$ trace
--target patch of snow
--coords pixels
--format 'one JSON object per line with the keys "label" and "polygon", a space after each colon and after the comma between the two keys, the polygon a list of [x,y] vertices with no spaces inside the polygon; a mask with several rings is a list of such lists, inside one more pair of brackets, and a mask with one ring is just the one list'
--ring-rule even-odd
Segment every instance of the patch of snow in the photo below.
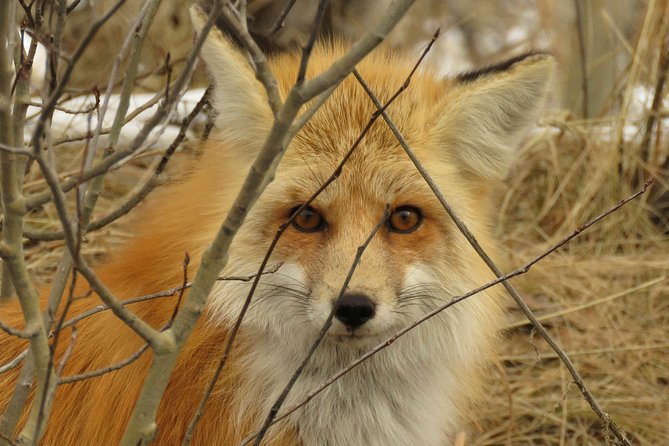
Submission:
{"label": "patch of snow", "polygon": [[[193,109],[204,93],[204,88],[197,88],[186,91],[166,122],[156,127],[150,134],[141,150],[145,150],[151,147],[166,148],[178,135],[182,119]],[[54,141],[59,141],[65,138],[71,138],[81,135],[85,135],[87,131],[94,131],[97,125],[97,110],[87,113],[72,114],[61,110],[56,110],[53,115],[51,130]],[[158,102],[140,113],[133,119],[124,125],[117,145],[121,146],[129,144],[158,109]],[[70,110],[90,110],[95,104],[95,98],[91,95],[74,98],[59,104],[59,108]],[[115,94],[110,97],[107,111],[104,117],[102,128],[109,128],[112,124],[119,105],[119,96]],[[26,144],[30,141],[34,127],[40,112],[40,107],[30,106],[28,110],[28,117],[24,137]],[[136,93],[130,96],[130,104],[127,115],[152,100],[156,94]],[[104,147],[108,140],[107,135],[101,135],[97,148]],[[34,102],[41,102],[40,98],[33,98]]]}

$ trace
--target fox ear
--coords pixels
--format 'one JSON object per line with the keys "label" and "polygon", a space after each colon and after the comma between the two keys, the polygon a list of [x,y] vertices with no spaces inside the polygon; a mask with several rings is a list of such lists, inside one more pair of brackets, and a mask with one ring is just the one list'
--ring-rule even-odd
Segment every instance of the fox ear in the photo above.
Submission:
{"label": "fox ear", "polygon": [[[214,86],[212,98],[213,107],[217,112],[216,127],[221,133],[223,138],[243,150],[257,150],[262,144],[272,125],[273,117],[265,90],[257,79],[248,59],[214,26],[210,31],[202,48],[202,55]],[[197,33],[201,32],[207,18],[199,7],[193,6],[190,10],[191,20]]]}
{"label": "fox ear", "polygon": [[506,175],[517,146],[524,134],[537,119],[555,67],[554,59],[548,54],[536,53],[517,57],[485,69],[460,75],[455,81],[440,110],[440,115],[433,130],[434,142],[441,147],[446,147],[448,158],[469,172],[485,179],[501,179]]}

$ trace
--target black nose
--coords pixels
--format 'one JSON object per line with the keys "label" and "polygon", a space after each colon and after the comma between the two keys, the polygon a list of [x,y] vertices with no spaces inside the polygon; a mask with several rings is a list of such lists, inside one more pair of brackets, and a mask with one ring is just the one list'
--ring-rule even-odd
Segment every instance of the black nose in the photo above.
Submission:
{"label": "black nose", "polygon": [[335,303],[334,312],[336,318],[347,326],[352,329],[358,328],[370,319],[374,317],[375,311],[375,304],[370,298],[363,294],[345,294]]}

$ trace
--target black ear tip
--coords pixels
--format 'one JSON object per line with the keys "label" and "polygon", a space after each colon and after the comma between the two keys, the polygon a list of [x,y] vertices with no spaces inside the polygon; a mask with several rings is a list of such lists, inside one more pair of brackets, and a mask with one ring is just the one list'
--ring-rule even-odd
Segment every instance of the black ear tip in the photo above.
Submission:
{"label": "black ear tip", "polygon": [[456,77],[456,81],[460,83],[468,83],[493,75],[507,71],[517,64],[531,58],[548,58],[552,57],[550,52],[539,50],[532,50],[488,66],[483,68],[474,70],[460,74]]}

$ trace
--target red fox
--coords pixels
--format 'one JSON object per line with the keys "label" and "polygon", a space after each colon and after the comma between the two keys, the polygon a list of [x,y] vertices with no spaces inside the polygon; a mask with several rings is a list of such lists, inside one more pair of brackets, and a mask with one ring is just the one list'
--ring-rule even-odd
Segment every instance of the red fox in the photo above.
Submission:
{"label": "red fox", "polygon": [[[493,278],[452,222],[383,121],[376,121],[338,178],[300,214],[278,243],[269,264],[283,263],[277,272],[264,275],[230,358],[194,434],[192,445],[236,445],[257,429],[311,345],[334,305],[335,322],[293,389],[284,407],[290,406],[356,358],[435,307]],[[465,300],[420,326],[330,386],[323,393],[268,431],[264,445],[445,445],[461,429],[472,403],[482,399],[482,382],[504,312],[494,289]],[[273,121],[266,94],[244,56],[221,33],[213,32],[202,51],[214,84],[215,130],[186,178],[156,191],[131,227],[135,235],[96,271],[120,299],[139,296],[179,285],[183,279],[182,264],[184,253],[191,255],[190,278],[198,267],[200,257],[220,225]],[[483,246],[497,258],[492,234],[493,192],[506,173],[520,139],[536,119],[554,67],[552,57],[539,53],[517,57],[489,68],[442,80],[426,69],[416,74],[409,87],[387,111],[428,171]],[[349,76],[293,140],[271,184],[252,209],[231,247],[226,275],[254,274],[277,229],[331,174],[376,108],[364,90]],[[212,292],[205,311],[181,355],[158,411],[156,444],[179,445],[216,366],[250,284],[221,280]],[[48,445],[118,444],[152,359],[148,351],[139,360],[118,371],[58,388],[43,442]],[[62,376],[101,368],[122,361],[144,343],[108,311],[80,321],[76,343]],[[357,68],[383,102],[404,82],[414,60],[388,49],[378,49]],[[130,309],[157,329],[167,322],[175,308],[175,297],[135,303]],[[296,53],[274,55],[270,63],[284,96],[295,81],[301,58]],[[357,250],[383,215],[388,203],[391,216],[369,245],[343,297],[334,303]],[[319,73],[346,50],[343,43],[317,45],[309,62],[309,73]],[[26,343],[0,332],[0,364],[5,364],[26,348]],[[17,369],[0,375],[0,409],[6,407],[18,375]],[[0,320],[17,328],[23,324],[18,304],[0,306]],[[76,300],[69,313],[75,315],[100,303],[95,296]],[[82,282],[75,295],[84,295],[89,287]]]}

